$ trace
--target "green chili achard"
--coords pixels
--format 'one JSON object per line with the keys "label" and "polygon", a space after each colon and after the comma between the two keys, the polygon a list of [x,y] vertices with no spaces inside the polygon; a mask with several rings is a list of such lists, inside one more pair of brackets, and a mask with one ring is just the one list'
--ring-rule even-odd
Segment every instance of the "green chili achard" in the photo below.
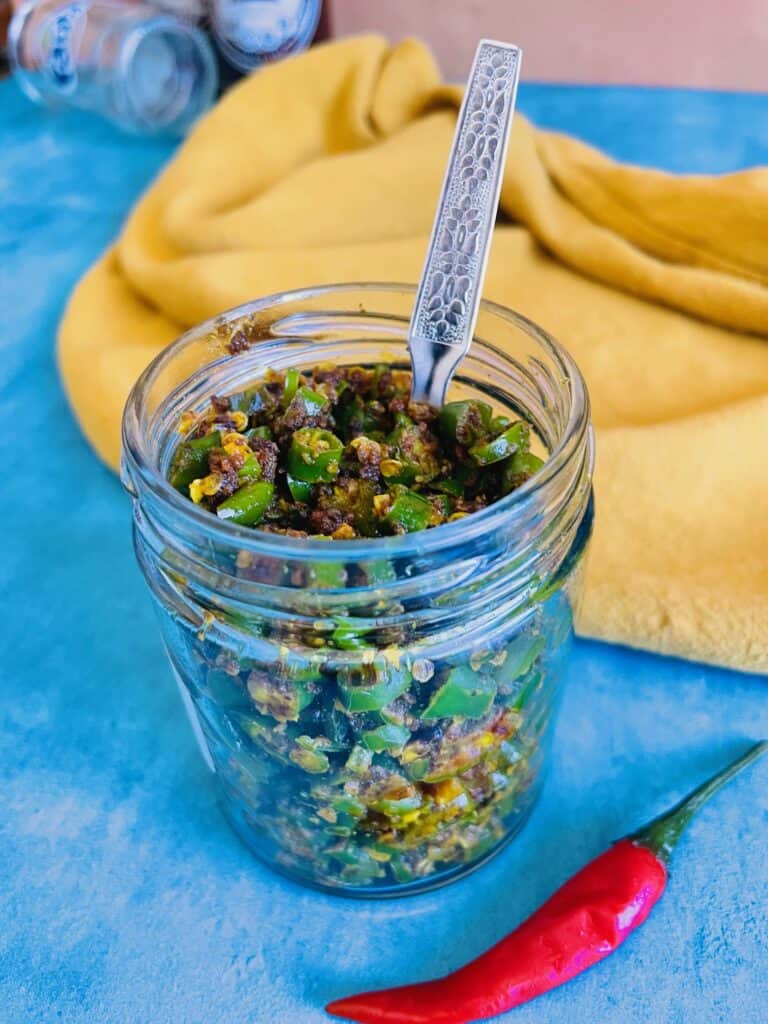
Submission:
{"label": "green chili achard", "polygon": [[[465,648],[461,630],[436,653],[400,612],[381,603],[398,572],[394,560],[308,560],[304,566],[268,566],[244,552],[235,565],[238,577],[266,584],[304,586],[329,602],[315,620],[212,612],[193,640],[196,700],[213,742],[230,751],[216,767],[245,838],[259,853],[310,881],[333,886],[388,888],[422,882],[477,861],[504,841],[532,803],[556,674],[548,661],[570,623],[570,607],[558,592],[521,625],[487,639],[488,649]],[[542,464],[530,449],[531,427],[479,401],[453,401],[439,411],[409,403],[410,373],[388,367],[320,367],[269,374],[239,394],[213,398],[202,416],[185,415],[168,474],[171,484],[206,511],[240,527],[332,540],[407,534],[435,527],[483,509],[525,482]],[[363,612],[339,602],[345,589],[372,588],[378,598]]]}
{"label": "green chili achard", "polygon": [[210,408],[201,416],[186,415],[180,429],[187,434],[175,450],[168,475],[173,486],[219,517],[237,524],[296,535],[348,539],[408,533],[438,526],[487,507],[524,483],[543,463],[530,451],[531,431],[527,422],[496,413],[488,403],[468,400],[451,402],[438,411],[409,401],[410,373],[385,366],[373,368],[324,366],[308,371],[271,372],[242,393],[211,399]]}

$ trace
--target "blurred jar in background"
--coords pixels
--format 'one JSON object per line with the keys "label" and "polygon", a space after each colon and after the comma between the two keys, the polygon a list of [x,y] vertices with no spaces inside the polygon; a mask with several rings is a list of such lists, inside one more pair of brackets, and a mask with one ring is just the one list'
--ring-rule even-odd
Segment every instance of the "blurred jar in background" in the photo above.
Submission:
{"label": "blurred jar in background", "polygon": [[[208,0],[151,0],[153,5],[164,12],[175,16],[185,21],[199,25],[203,23],[207,17],[209,6]],[[137,2],[137,0],[123,0],[123,2]]]}
{"label": "blurred jar in background", "polygon": [[10,21],[11,13],[11,9],[10,0],[0,0],[0,73],[2,72],[7,52],[6,48],[8,25]]}
{"label": "blurred jar in background", "polygon": [[17,9],[11,20],[8,37],[8,50],[12,70],[22,90],[35,102],[55,107],[72,106],[95,111],[126,130],[143,134],[183,134],[214,101],[217,88],[217,68],[211,45],[204,33],[192,24],[142,4],[129,4],[108,0],[28,0]]}
{"label": "blurred jar in background", "polygon": [[238,71],[247,72],[266,62],[276,60],[308,47],[315,37],[321,24],[322,0],[211,0],[211,30],[215,41],[225,60]]}

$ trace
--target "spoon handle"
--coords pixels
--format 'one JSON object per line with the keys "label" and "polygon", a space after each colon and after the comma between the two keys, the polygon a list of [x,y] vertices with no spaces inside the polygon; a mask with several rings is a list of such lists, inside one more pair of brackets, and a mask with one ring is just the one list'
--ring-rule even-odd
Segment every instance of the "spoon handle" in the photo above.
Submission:
{"label": "spoon handle", "polygon": [[458,364],[469,349],[473,335],[497,209],[522,56],[518,46],[481,39],[477,49],[462,104],[424,266],[409,327],[409,347],[413,372],[411,400],[440,407],[444,404],[448,386]]}

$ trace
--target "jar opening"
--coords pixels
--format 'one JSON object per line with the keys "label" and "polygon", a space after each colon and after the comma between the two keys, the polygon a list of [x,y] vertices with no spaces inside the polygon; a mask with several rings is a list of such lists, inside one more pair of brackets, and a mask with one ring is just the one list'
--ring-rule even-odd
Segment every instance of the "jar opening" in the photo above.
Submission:
{"label": "jar opening", "polygon": [[[321,362],[359,363],[388,362],[407,367],[407,324],[415,290],[412,286],[392,284],[331,285],[268,297],[237,307],[190,330],[161,353],[146,369],[129,395],[123,422],[123,480],[139,501],[162,509],[182,529],[212,544],[226,545],[246,552],[290,559],[337,562],[347,560],[422,557],[489,536],[518,517],[522,530],[533,515],[546,516],[555,492],[586,457],[591,476],[591,440],[588,399],[582,376],[569,354],[549,335],[524,316],[484,300],[473,346],[456,376],[451,397],[482,397],[504,411],[510,410],[527,418],[547,449],[546,463],[529,481],[499,501],[460,520],[416,533],[389,537],[332,541],[273,534],[221,521],[174,490],[165,478],[181,412],[203,408],[211,393],[227,394],[264,373],[269,368],[306,367]],[[250,343],[248,350],[232,355],[227,349],[234,331],[244,331]]]}

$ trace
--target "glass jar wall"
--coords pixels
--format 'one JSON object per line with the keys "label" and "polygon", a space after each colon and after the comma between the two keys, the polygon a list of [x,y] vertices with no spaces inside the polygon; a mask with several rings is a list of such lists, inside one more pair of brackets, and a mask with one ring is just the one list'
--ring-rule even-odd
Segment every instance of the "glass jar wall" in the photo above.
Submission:
{"label": "glass jar wall", "polygon": [[587,396],[578,370],[563,349],[532,323],[501,307],[484,303],[472,349],[458,373],[450,398],[479,398],[529,421],[547,462],[533,478],[496,504],[460,520],[411,535],[332,542],[249,529],[222,522],[175,492],[165,480],[182,412],[203,412],[210,395],[239,392],[269,369],[310,368],[319,363],[407,366],[406,336],[413,291],[402,285],[350,285],[286,294],[242,306],[185,334],[152,363],[131,393],[124,419],[124,481],[134,500],[134,534],[138,558],[156,601],[165,643],[204,755],[217,780],[225,813],[256,856],[299,881],[350,895],[393,895],[439,885],[479,865],[516,834],[532,807],[541,784],[581,583],[582,558],[591,528],[592,439]]}

